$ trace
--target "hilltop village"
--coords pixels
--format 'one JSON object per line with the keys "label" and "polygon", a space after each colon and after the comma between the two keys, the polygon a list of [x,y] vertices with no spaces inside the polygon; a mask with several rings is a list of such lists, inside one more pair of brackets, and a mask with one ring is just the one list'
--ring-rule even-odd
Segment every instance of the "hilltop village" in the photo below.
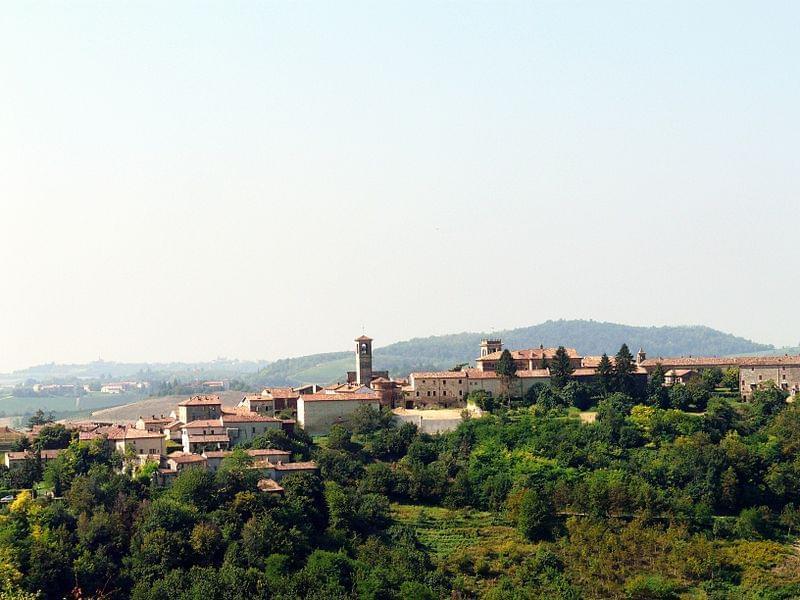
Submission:
{"label": "hilltop village", "polygon": [[[110,448],[136,462],[139,467],[151,463],[159,465],[152,478],[164,486],[186,468],[217,469],[236,447],[274,430],[291,434],[296,426],[309,436],[327,435],[333,425],[340,424],[361,407],[392,410],[397,423],[412,422],[422,431],[437,432],[455,429],[465,415],[451,409],[469,409],[473,415],[480,415],[480,409],[467,402],[477,392],[493,397],[505,394],[522,397],[538,384],[549,384],[554,376],[554,362],[560,358],[570,380],[589,385],[598,382],[604,356],[582,356],[574,348],[537,348],[505,351],[513,364],[513,378],[506,378],[498,371],[504,352],[501,339],[483,339],[474,366],[435,372],[412,372],[408,378],[392,379],[387,371],[373,370],[373,339],[363,335],[355,339],[355,370],[347,372],[345,380],[331,385],[265,388],[260,394],[244,394],[237,407],[224,408],[218,395],[193,396],[179,403],[169,415],[141,417],[133,424],[90,422],[67,423],[67,427],[77,431],[80,441],[101,440]],[[770,381],[791,396],[800,392],[800,356],[711,358],[705,357],[647,358],[645,350],[639,349],[628,371],[635,388],[643,389],[652,375],[659,371],[664,386],[685,385],[699,378],[706,369],[736,369],[740,399],[746,400],[761,386]],[[255,460],[252,467],[263,475],[260,485],[265,490],[280,491],[279,481],[288,473],[318,470],[314,461],[294,462],[291,452],[271,449],[247,450]],[[33,458],[31,451],[5,453],[4,465],[12,469]],[[44,450],[38,455],[43,465],[55,458],[60,450]]]}
{"label": "hilltop village", "polygon": [[[649,357],[642,348],[633,354],[624,345],[612,356],[588,356],[565,346],[505,350],[501,339],[481,340],[474,362],[445,371],[413,372],[405,379],[373,366],[373,340],[363,335],[354,340],[354,369],[327,386],[267,387],[258,393],[226,392],[179,396],[167,415],[142,415],[127,422],[51,422],[46,417],[27,431],[0,430],[5,449],[0,470],[0,589],[42,591],[41,599],[97,597],[163,600],[175,597],[244,598],[477,598],[491,587],[504,599],[516,588],[528,590],[520,597],[586,598],[677,598],[677,590],[701,590],[710,578],[723,595],[695,597],[793,597],[768,595],[779,567],[785,590],[800,590],[800,559],[790,558],[800,521],[800,457],[795,432],[800,430],[800,403],[786,401],[800,390],[800,357]],[[631,573],[620,579],[613,570],[621,561]],[[653,560],[669,578],[652,579]],[[598,565],[586,560],[585,547],[598,557]],[[518,573],[543,572],[529,581]]]}

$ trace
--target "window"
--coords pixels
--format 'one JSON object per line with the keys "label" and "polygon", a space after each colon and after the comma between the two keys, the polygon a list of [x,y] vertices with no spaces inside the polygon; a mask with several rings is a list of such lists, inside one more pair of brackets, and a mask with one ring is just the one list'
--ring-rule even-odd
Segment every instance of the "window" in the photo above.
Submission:
{"label": "window", "polygon": [[458,381],[458,384],[462,384],[462,380],[460,378]]}
{"label": "window", "polygon": [[760,382],[761,381],[763,377],[762,378],[762,374],[761,376],[760,374],[758,378]]}
{"label": "window", "polygon": [[459,390],[459,396],[463,396],[463,390]]}
{"label": "window", "polygon": [[427,391],[427,396],[430,397],[431,393],[430,391]]}
{"label": "window", "polygon": [[256,432],[256,428],[254,427],[252,427],[252,433],[255,434]]}
{"label": "window", "polygon": [[436,395],[436,393],[435,389],[432,393],[432,394],[435,398]]}
{"label": "window", "polygon": [[419,391],[416,391],[416,397],[419,397],[420,393]]}
{"label": "window", "polygon": [[442,395],[445,396],[447,395],[447,391],[446,390],[442,392]]}

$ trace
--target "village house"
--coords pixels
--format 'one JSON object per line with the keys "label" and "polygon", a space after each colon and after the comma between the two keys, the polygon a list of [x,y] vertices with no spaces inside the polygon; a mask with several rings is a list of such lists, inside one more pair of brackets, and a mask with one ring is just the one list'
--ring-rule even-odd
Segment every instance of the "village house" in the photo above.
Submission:
{"label": "village house", "polygon": [[257,395],[253,394],[249,394],[244,396],[237,406],[237,408],[260,414],[274,415],[275,409],[275,403],[274,398],[270,395],[261,394]]}
{"label": "village house", "polygon": [[244,411],[224,411],[220,419],[222,424],[230,438],[232,444],[242,443],[250,441],[256,437],[263,435],[267,431],[272,430],[291,429],[294,424],[294,420],[282,420],[275,417],[257,413]]}
{"label": "village house", "polygon": [[4,464],[7,468],[11,469],[20,467],[24,464],[26,460],[35,460],[38,458],[41,462],[43,468],[46,464],[55,459],[59,454],[63,452],[63,449],[55,449],[53,450],[42,450],[38,453],[33,451],[11,452],[4,453]]}
{"label": "village house", "polygon": [[173,421],[170,417],[162,415],[159,418],[152,414],[150,418],[139,417],[134,426],[138,429],[159,433],[163,433],[164,428]]}
{"label": "village house", "polygon": [[300,395],[304,393],[303,388],[298,389],[286,388],[266,388],[262,391],[262,395],[273,400],[273,414],[288,411],[296,415],[297,404],[297,400]]}
{"label": "village house", "polygon": [[159,457],[165,453],[165,439],[163,435],[159,433],[125,426],[126,427],[109,427],[105,433],[106,438],[116,451],[122,454],[126,454],[129,450],[138,456],[150,456]]}
{"label": "village house", "polygon": [[181,427],[181,442],[184,453],[193,453],[211,449],[218,450],[227,449],[230,444],[230,438],[222,421],[219,417],[215,419],[201,419],[188,422]]}
{"label": "village house", "polygon": [[274,463],[269,461],[264,460],[254,462],[251,468],[258,471],[263,477],[272,479],[279,483],[285,476],[296,473],[309,473],[313,474],[318,473],[319,467],[314,461],[310,461],[286,463],[278,462]]}
{"label": "village house", "polygon": [[320,393],[301,395],[297,402],[297,423],[310,435],[322,435],[328,433],[333,425],[343,421],[358,408],[362,406],[370,406],[376,409],[381,408],[380,395],[375,391],[359,392],[342,392],[329,390]]}
{"label": "village house", "polygon": [[183,423],[187,423],[198,420],[211,419],[215,419],[221,417],[222,408],[222,404],[219,396],[195,396],[179,403],[177,414],[174,415],[176,419]]}
{"label": "village house", "polygon": [[671,369],[664,374],[664,385],[670,387],[674,385],[685,385],[691,381],[699,378],[699,372],[691,369]]}
{"label": "village house", "polygon": [[172,420],[163,427],[163,433],[166,440],[177,443],[182,443],[182,428],[184,423],[178,420]]}
{"label": "village house", "polygon": [[[275,463],[279,462],[284,463],[292,462],[292,456],[290,451],[274,449],[248,449],[244,451],[256,461],[265,461]],[[206,458],[208,469],[214,473],[218,470],[223,460],[229,457],[233,454],[233,450],[211,450],[202,452],[202,456]]]}

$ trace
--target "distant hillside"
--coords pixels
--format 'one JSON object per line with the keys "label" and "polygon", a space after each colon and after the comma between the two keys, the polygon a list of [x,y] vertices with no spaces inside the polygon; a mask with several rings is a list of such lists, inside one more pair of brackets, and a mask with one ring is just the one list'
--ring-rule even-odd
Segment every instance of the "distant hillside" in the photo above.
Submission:
{"label": "distant hillside", "polygon": [[100,360],[84,364],[63,364],[49,363],[35,366],[0,375],[0,383],[10,384],[28,381],[51,382],[69,382],[88,379],[103,379],[107,380],[128,378],[139,380],[157,380],[177,378],[184,381],[199,379],[210,379],[229,378],[255,372],[267,365],[269,361],[251,361],[221,358],[213,361],[190,363],[177,362],[165,363],[126,363]]}
{"label": "distant hillside", "polygon": [[[633,352],[643,347],[650,357],[663,356],[700,355],[721,356],[737,354],[775,351],[774,346],[757,343],[703,326],[651,327],[639,327],[610,323],[582,320],[558,320],[522,328],[487,333],[464,333],[413,339],[375,349],[375,369],[388,369],[393,376],[403,376],[415,370],[448,369],[459,363],[472,362],[478,353],[480,340],[485,337],[500,337],[507,348],[521,348],[563,345],[576,348],[580,353],[590,355],[616,352],[623,343],[627,343]],[[296,385],[300,383],[326,383],[343,379],[346,371],[354,369],[352,352],[336,352],[275,361],[247,379],[254,385]]]}

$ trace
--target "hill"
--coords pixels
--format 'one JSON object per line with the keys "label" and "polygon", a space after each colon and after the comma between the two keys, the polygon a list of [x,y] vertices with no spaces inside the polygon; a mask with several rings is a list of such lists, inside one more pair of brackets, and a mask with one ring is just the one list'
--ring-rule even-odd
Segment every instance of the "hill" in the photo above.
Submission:
{"label": "hill", "polygon": [[[587,320],[560,320],[546,322],[533,326],[487,333],[463,333],[412,339],[378,348],[374,351],[375,369],[388,369],[393,376],[404,376],[415,370],[450,369],[456,364],[475,361],[481,338],[500,337],[507,348],[520,348],[563,345],[576,348],[581,353],[591,355],[616,352],[623,343],[627,343],[633,352],[642,347],[651,356],[707,355],[718,356],[751,353],[770,353],[775,351],[774,346],[758,343],[704,326],[681,326],[641,327]],[[247,379],[253,385],[296,385],[302,383],[327,383],[342,379],[346,371],[353,368],[352,352],[335,352],[274,361]]]}
{"label": "hill", "polygon": [[184,381],[190,381],[200,379],[222,379],[235,377],[248,373],[254,373],[268,364],[268,361],[252,361],[221,358],[213,361],[189,363],[181,362],[159,363],[128,363],[99,360],[83,364],[67,364],[47,363],[7,373],[0,374],[0,384],[11,385],[26,381],[67,383],[90,379],[109,380],[129,378],[139,380],[160,380],[177,378]]}

